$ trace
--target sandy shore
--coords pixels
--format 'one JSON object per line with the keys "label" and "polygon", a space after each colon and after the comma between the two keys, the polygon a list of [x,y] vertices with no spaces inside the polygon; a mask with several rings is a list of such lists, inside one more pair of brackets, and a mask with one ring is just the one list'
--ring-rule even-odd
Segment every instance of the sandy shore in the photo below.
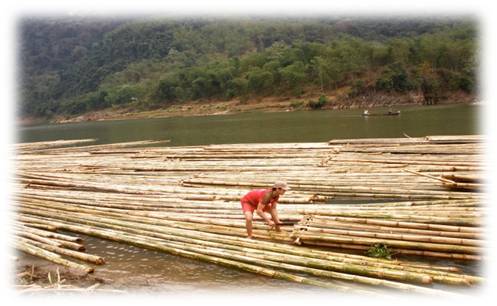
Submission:
{"label": "sandy shore", "polygon": [[[319,95],[309,95],[300,97],[272,97],[242,101],[237,99],[226,101],[192,101],[172,104],[153,110],[139,111],[136,105],[129,105],[125,107],[114,107],[98,111],[89,112],[78,116],[57,116],[47,121],[52,124],[112,120],[142,119],[193,116],[221,115],[248,112],[284,112],[308,110],[313,111],[307,103],[319,100]],[[326,96],[328,103],[321,109],[325,110],[360,109],[369,109],[377,107],[409,105],[423,105],[422,95],[413,93],[406,94],[378,94],[374,96],[350,98],[345,98],[338,95],[330,95]],[[476,99],[473,95],[455,93],[438,104],[471,103]],[[19,123],[23,125],[39,124],[41,120],[34,118],[24,118]]]}

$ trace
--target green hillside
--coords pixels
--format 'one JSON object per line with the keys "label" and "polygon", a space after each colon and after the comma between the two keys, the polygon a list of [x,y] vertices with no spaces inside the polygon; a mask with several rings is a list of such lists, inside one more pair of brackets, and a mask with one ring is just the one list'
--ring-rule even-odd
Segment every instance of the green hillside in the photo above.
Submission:
{"label": "green hillside", "polygon": [[192,100],[227,100],[236,98],[245,101],[253,98],[286,95],[297,97],[308,92],[324,93],[345,87],[349,97],[381,92],[393,92],[398,93],[421,92],[427,101],[442,99],[448,92],[461,91],[471,94],[476,90],[477,60],[477,35],[475,21],[463,19],[356,19],[352,18],[276,19],[249,18],[227,19],[169,19],[144,17],[131,19],[59,18],[26,18],[22,20],[19,33],[21,116],[48,117],[61,114],[74,115],[115,106],[132,106],[137,110],[153,109]]}

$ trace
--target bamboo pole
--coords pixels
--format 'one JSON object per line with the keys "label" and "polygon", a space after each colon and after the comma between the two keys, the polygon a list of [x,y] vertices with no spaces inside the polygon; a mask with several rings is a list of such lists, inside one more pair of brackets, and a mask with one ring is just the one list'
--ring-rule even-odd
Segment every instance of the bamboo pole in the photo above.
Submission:
{"label": "bamboo pole", "polygon": [[301,241],[305,241],[306,239],[315,240],[320,240],[324,241],[366,245],[383,244],[395,247],[419,250],[423,250],[443,252],[470,254],[480,254],[480,249],[475,247],[467,246],[443,244],[434,243],[412,242],[401,240],[374,238],[365,238],[356,236],[336,235],[337,234],[329,235],[320,234],[316,235],[311,233],[299,232],[298,237]]}
{"label": "bamboo pole", "polygon": [[[384,260],[374,259],[361,256],[357,256],[335,253],[324,252],[313,250],[306,250],[289,246],[280,246],[274,243],[259,241],[252,241],[243,239],[224,236],[217,237],[216,235],[212,234],[193,232],[190,235],[188,230],[168,229],[162,227],[139,225],[125,221],[117,221],[104,219],[100,221],[78,221],[94,226],[102,226],[120,230],[126,229],[135,232],[137,231],[136,226],[151,231],[147,235],[164,238],[164,233],[172,233],[177,236],[184,236],[189,240],[199,238],[203,240],[216,241],[224,245],[229,244],[240,246],[245,246],[263,248],[267,250],[292,254],[314,258],[341,262],[356,263],[360,263],[363,268],[366,263],[374,263],[373,266],[395,268],[400,270],[407,271],[427,273],[436,277],[445,281],[449,280],[453,283],[465,284],[477,282],[477,278],[470,278],[466,276],[458,276],[451,274],[436,272],[428,270],[418,269],[417,264],[413,267],[404,266],[400,267],[395,267],[396,263]],[[57,225],[63,227],[67,226],[68,231],[73,229],[73,228],[57,221]],[[462,278],[460,281],[454,279]],[[143,232],[138,231],[138,233],[143,234]],[[337,258],[332,255],[341,257]]]}
{"label": "bamboo pole", "polygon": [[63,255],[69,256],[80,260],[99,265],[105,264],[105,260],[102,257],[71,250],[59,247],[29,239],[24,239],[26,238],[18,237],[17,241],[26,243],[40,248],[48,251]]}
{"label": "bamboo pole", "polygon": [[81,271],[87,274],[93,272],[94,270],[93,268],[85,265],[80,264],[64,259],[59,255],[40,248],[24,241],[22,242],[18,241],[20,242],[16,242],[15,247],[21,251],[36,256],[43,258],[49,261]]}
{"label": "bamboo pole", "polygon": [[[193,258],[224,265],[271,277],[299,283],[344,291],[356,291],[349,287],[338,285],[328,282],[319,281],[274,270],[268,269],[255,265],[247,264],[227,259],[220,258],[215,256],[201,254],[185,250],[167,246],[149,238],[143,236],[127,234],[116,231],[105,230],[93,228],[91,229],[78,226],[72,226],[73,230],[90,235],[114,241],[124,242],[141,247],[150,248],[185,257]],[[362,293],[368,292],[366,291],[358,291]]]}
{"label": "bamboo pole", "polygon": [[[437,237],[451,237],[455,238],[476,239],[480,239],[482,234],[472,233],[457,232],[445,231],[439,231],[418,229],[414,229],[397,227],[370,225],[359,223],[350,222],[336,221],[319,222],[319,220],[312,220],[312,222],[306,221],[306,225],[311,225],[317,228],[326,228],[349,229],[371,231],[377,232],[394,233],[401,233],[414,234],[429,235]],[[300,226],[298,223],[296,226]]]}
{"label": "bamboo pole", "polygon": [[[372,271],[389,270],[428,275],[435,281],[452,284],[477,283],[480,279],[456,274],[438,267],[426,267],[404,262],[390,262],[334,252],[320,252],[303,247],[290,245],[289,226],[282,226],[283,233],[268,232],[266,226],[255,223],[255,237],[262,239],[254,242],[244,240],[245,231],[239,201],[250,187],[269,187],[274,180],[285,179],[293,189],[282,198],[278,207],[281,219],[293,222],[303,219],[296,229],[308,228],[302,234],[304,243],[340,246],[344,248],[365,248],[366,244],[352,244],[364,239],[397,240],[403,254],[474,260],[482,257],[475,254],[482,241],[481,221],[486,212],[484,199],[480,192],[445,190],[443,185],[433,183],[421,176],[476,175],[484,168],[481,137],[460,135],[455,137],[432,137],[413,139],[342,140],[338,143],[241,144],[179,147],[142,147],[153,143],[143,142],[61,148],[31,145],[20,146],[16,160],[19,165],[15,201],[19,203],[19,220],[33,230],[35,224],[47,228],[61,225],[50,221],[67,222],[62,229],[87,223],[89,228],[110,229],[123,235],[134,235],[152,244],[169,244],[169,248],[182,251],[191,256],[197,256],[202,252],[212,252],[201,256],[220,258],[218,253],[233,257],[222,259],[248,264],[260,261],[272,269],[283,269],[317,275],[368,282],[351,271],[347,273],[323,269],[330,261],[335,266],[361,267]],[[461,246],[466,253],[446,253],[453,251],[425,250],[430,244],[450,246],[452,250]],[[372,203],[331,205],[339,199],[369,201],[385,199],[384,203]],[[349,241],[324,241],[331,237],[356,237]],[[461,182],[457,187],[469,189],[479,187],[470,182]],[[53,236],[49,239],[53,247],[61,244]],[[410,170],[424,175],[415,177],[407,175]],[[405,249],[406,244],[416,244],[418,249]],[[37,231],[29,230],[33,236]]]}
{"label": "bamboo pole", "polygon": [[19,230],[26,232],[33,233],[43,237],[51,238],[55,238],[61,240],[65,240],[65,241],[81,243],[82,239],[79,237],[75,237],[58,233],[48,232],[48,231],[31,228],[23,224],[15,224],[15,227]]}
{"label": "bamboo pole", "polygon": [[[395,248],[394,253],[401,255],[410,255],[426,257],[431,257],[443,259],[459,260],[470,261],[481,261],[483,256],[479,255],[459,254],[429,251],[417,250],[403,249]],[[305,246],[314,246],[327,247],[335,249],[340,249],[359,250],[364,251],[368,250],[371,246],[353,244],[341,243],[324,242],[320,240],[316,240],[309,239],[301,242],[301,244]]]}
{"label": "bamboo pole", "polygon": [[324,228],[318,228],[307,225],[301,225],[295,227],[297,234],[302,229],[307,235],[307,233],[315,235],[324,234],[334,234],[346,236],[367,237],[371,238],[386,239],[410,241],[425,242],[452,245],[479,246],[483,245],[482,241],[472,239],[450,238],[423,235],[403,234],[399,234],[381,233],[369,231],[360,231],[356,230],[354,231],[338,229]]}

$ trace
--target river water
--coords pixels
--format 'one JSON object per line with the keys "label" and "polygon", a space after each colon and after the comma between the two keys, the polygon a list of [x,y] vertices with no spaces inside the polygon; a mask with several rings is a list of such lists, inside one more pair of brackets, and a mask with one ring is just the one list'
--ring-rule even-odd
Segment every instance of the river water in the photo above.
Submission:
{"label": "river water", "polygon": [[[382,137],[393,137],[439,135],[474,134],[480,132],[479,115],[481,107],[473,105],[446,105],[442,106],[394,108],[401,110],[400,116],[380,116],[362,117],[362,110],[277,112],[273,113],[246,113],[230,115],[191,117],[178,117],[158,119],[123,120],[32,126],[18,129],[18,142],[26,142],[67,139],[97,138],[99,143],[108,143],[143,140],[172,140],[168,145],[174,146],[240,143],[291,142],[318,142],[332,139]],[[385,109],[376,109],[372,112],[384,113]]]}
{"label": "river water", "polygon": [[[26,142],[71,139],[96,138],[98,144],[145,140],[171,140],[165,145],[174,146],[233,143],[296,142],[318,142],[332,139],[411,136],[473,134],[482,132],[479,122],[481,107],[472,105],[446,105],[425,107],[399,107],[402,113],[398,116],[381,116],[363,117],[360,110],[283,112],[275,113],[248,113],[229,115],[194,117],[180,117],[157,119],[105,121],[55,125],[42,125],[18,128],[17,132],[18,142]],[[218,289],[225,291],[266,290],[277,290],[290,289],[294,292],[317,290],[308,286],[268,278],[242,271],[122,244],[84,236],[87,252],[105,257],[106,265],[96,267],[95,276],[109,280],[113,288],[167,292],[201,292],[205,290]],[[470,274],[478,273],[478,267],[464,263],[454,263]],[[42,260],[27,255],[22,257],[22,263],[48,264]],[[386,112],[386,109],[376,109],[371,112]]]}

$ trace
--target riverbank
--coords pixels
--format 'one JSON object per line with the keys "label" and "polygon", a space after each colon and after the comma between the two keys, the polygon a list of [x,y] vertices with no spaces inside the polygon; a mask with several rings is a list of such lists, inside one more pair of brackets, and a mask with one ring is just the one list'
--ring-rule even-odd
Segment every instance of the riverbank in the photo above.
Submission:
{"label": "riverbank", "polygon": [[105,281],[90,274],[81,274],[76,271],[62,267],[49,263],[44,265],[26,264],[22,264],[18,263],[16,267],[15,287],[22,293],[30,293],[52,291],[82,290],[88,292],[92,291],[101,286],[105,283]]}
{"label": "riverbank", "polygon": [[[49,123],[56,124],[94,121],[161,118],[176,117],[183,117],[234,114],[248,112],[284,112],[308,110],[313,110],[311,103],[319,101],[320,95],[310,94],[299,97],[291,97],[285,96],[260,98],[243,101],[236,99],[225,101],[191,101],[171,104],[166,107],[153,110],[140,111],[132,104],[125,107],[113,107],[76,116],[56,116],[48,121]],[[329,110],[360,109],[369,109],[377,107],[394,106],[423,105],[423,96],[419,93],[397,94],[371,94],[367,96],[359,96],[352,98],[345,96],[340,90],[324,96],[327,102],[318,109]],[[477,97],[460,92],[455,92],[437,103],[444,104],[473,103]],[[23,118],[19,125],[31,125],[41,123],[39,118]]]}

